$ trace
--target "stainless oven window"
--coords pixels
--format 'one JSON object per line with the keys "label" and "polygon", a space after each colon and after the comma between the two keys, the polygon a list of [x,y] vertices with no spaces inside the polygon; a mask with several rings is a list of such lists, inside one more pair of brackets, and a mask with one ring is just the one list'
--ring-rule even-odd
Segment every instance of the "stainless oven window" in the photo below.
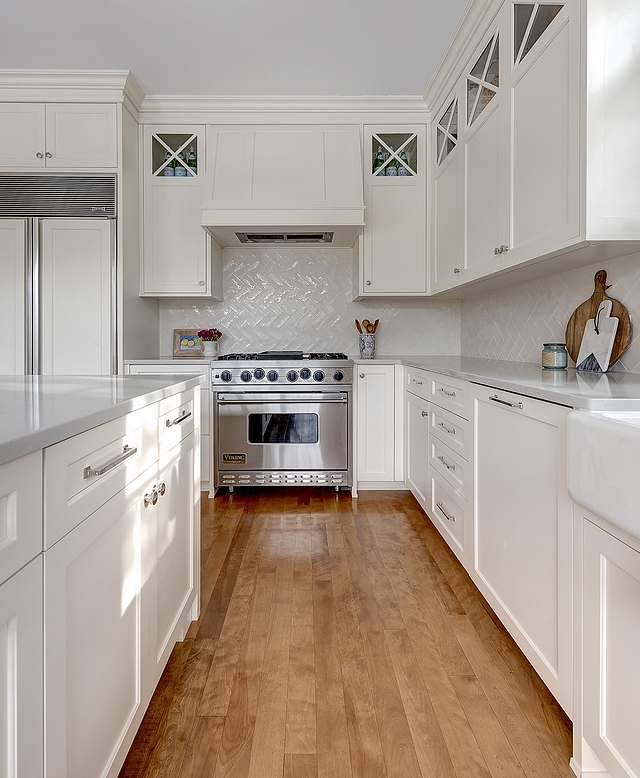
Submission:
{"label": "stainless oven window", "polygon": [[253,444],[318,444],[318,415],[314,413],[248,413],[248,443]]}

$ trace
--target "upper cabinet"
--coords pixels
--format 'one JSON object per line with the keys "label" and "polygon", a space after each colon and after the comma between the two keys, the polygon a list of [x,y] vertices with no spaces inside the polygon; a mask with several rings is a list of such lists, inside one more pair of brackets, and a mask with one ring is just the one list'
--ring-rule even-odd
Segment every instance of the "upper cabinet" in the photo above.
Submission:
{"label": "upper cabinet", "polygon": [[426,250],[426,125],[412,125],[408,126],[364,126],[364,188],[366,212],[366,223],[361,241],[354,252],[356,266],[354,275],[356,297],[377,296],[419,296],[427,293]]}
{"label": "upper cabinet", "polygon": [[49,103],[0,103],[0,169],[74,169],[117,168],[117,113],[115,104]]}
{"label": "upper cabinet", "polygon": [[433,226],[431,292],[454,290],[457,296],[533,278],[637,251],[640,245],[640,153],[630,128],[640,120],[640,91],[631,76],[638,63],[622,54],[634,52],[633,39],[625,40],[639,13],[623,0],[567,0],[562,3],[507,2],[500,6],[490,29],[476,39],[468,63],[434,111],[434,135],[432,143]]}
{"label": "upper cabinet", "polygon": [[143,142],[143,217],[142,240],[141,295],[155,297],[211,297],[222,299],[221,248],[208,237],[201,225],[205,156],[204,126],[194,126],[145,126]]}

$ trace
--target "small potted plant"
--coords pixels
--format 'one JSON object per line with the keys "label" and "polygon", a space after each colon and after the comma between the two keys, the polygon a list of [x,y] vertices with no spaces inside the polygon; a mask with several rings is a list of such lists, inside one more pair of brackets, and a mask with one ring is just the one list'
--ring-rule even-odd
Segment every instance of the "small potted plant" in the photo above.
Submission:
{"label": "small potted plant", "polygon": [[217,328],[212,328],[198,331],[198,337],[203,341],[203,355],[206,357],[213,357],[217,355],[218,351],[218,342],[222,335],[222,334]]}

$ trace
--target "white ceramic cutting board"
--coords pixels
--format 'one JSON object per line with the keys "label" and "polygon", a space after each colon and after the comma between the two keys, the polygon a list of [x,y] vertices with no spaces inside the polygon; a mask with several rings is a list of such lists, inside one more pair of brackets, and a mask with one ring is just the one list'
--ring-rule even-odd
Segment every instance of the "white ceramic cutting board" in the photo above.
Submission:
{"label": "white ceramic cutting board", "polygon": [[589,319],[586,323],[576,364],[577,369],[606,372],[608,368],[619,323],[619,319],[611,316],[612,306],[612,300],[606,299],[599,304],[595,318]]}

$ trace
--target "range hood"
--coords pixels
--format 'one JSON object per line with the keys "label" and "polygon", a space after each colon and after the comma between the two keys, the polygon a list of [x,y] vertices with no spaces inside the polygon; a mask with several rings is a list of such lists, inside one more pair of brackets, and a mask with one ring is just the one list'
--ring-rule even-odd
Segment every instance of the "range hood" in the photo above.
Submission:
{"label": "range hood", "polygon": [[204,178],[204,199],[202,211],[202,226],[222,248],[252,245],[330,245],[334,247],[352,247],[364,225],[362,162],[359,126],[210,126],[207,138],[207,158],[211,162]]}

